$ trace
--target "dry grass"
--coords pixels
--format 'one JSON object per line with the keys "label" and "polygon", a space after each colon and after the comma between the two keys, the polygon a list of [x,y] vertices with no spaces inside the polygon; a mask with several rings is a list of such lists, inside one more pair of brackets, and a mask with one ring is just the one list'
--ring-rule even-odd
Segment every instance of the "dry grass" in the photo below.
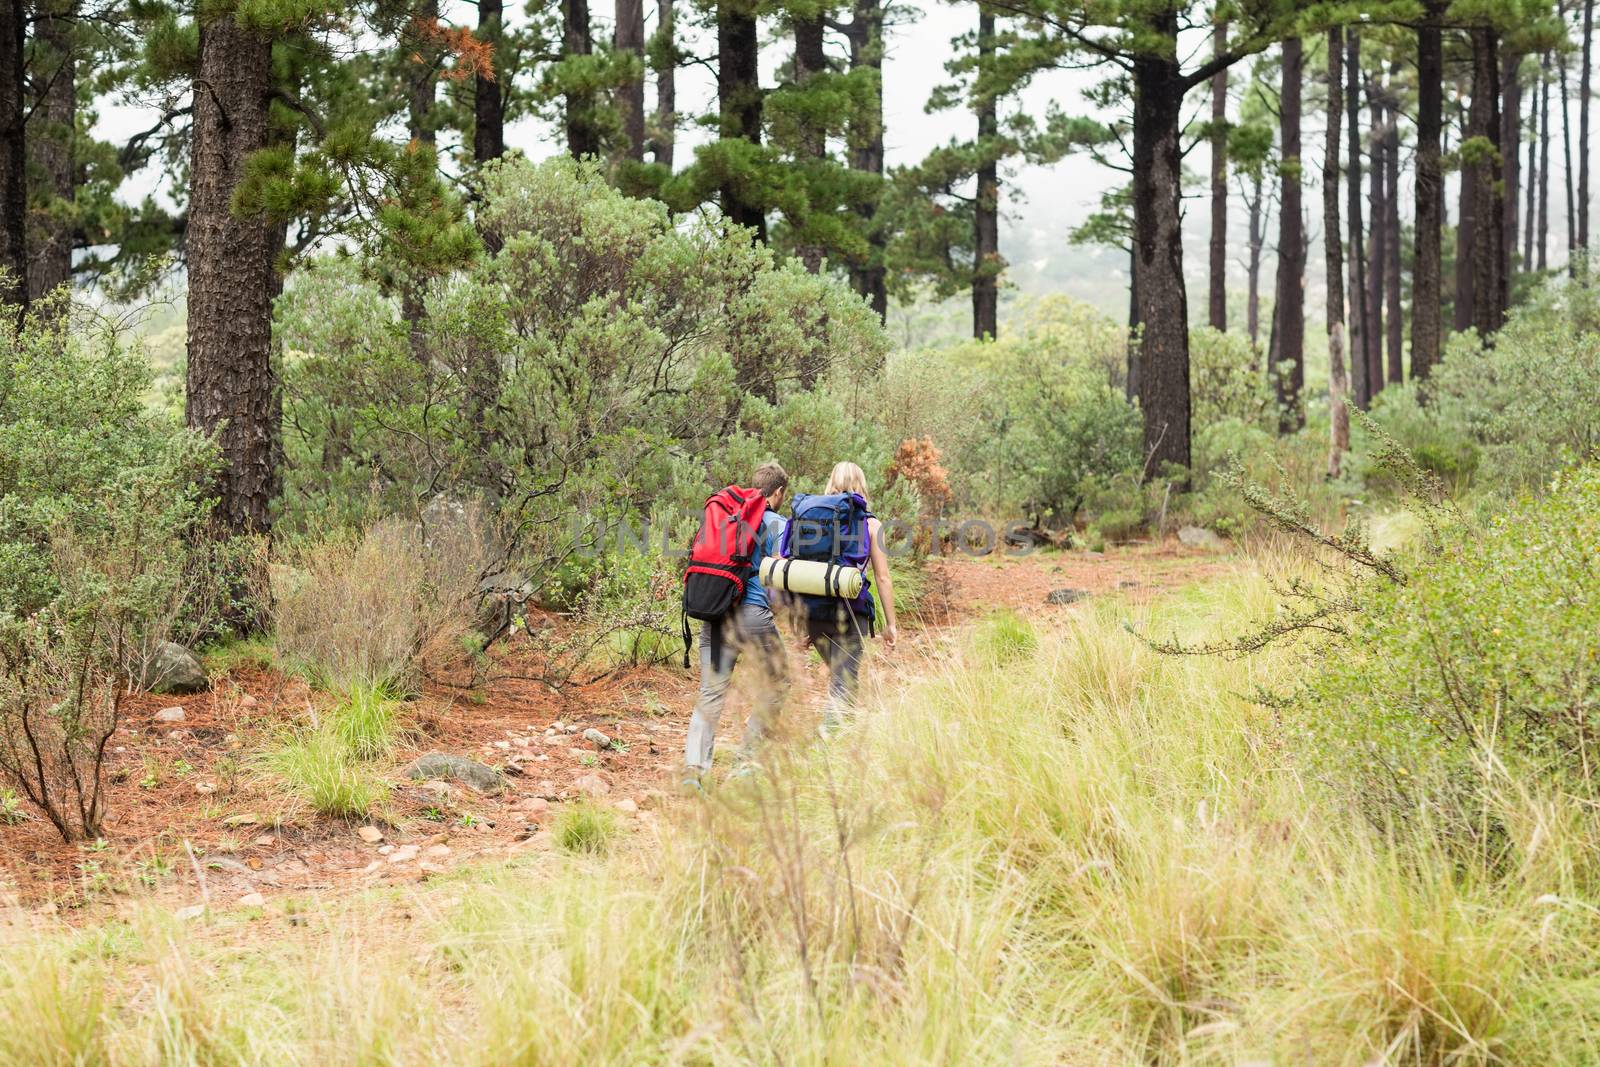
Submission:
{"label": "dry grass", "polygon": [[[659,1064],[1234,1064],[1251,1061],[1332,1064],[1591,1063],[1600,1051],[1600,966],[1592,958],[1600,901],[1590,877],[1600,840],[1589,816],[1533,789],[1504,798],[1518,853],[1492,877],[1460,868],[1420,835],[1386,837],[1323,797],[1299,772],[1280,723],[1235,695],[1300,668],[1292,651],[1238,662],[1157,657],[1124,630],[1125,609],[1108,600],[1030,637],[1008,619],[999,658],[994,632],[930,658],[913,685],[880,695],[842,739],[769,750],[760,771],[672,811],[657,836],[637,829],[604,853],[556,851],[353,902],[310,902],[295,918],[215,916],[183,929],[161,915],[84,931],[0,927],[0,1001],[8,1006],[0,1063]],[[1137,627],[1192,636],[1270,607],[1266,584],[1250,580],[1192,592],[1134,612]]]}

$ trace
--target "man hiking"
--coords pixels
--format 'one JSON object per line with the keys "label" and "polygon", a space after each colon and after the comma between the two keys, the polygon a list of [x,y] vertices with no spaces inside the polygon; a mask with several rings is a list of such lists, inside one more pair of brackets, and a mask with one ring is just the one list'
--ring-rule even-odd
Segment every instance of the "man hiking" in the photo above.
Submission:
{"label": "man hiking", "polygon": [[[692,714],[685,748],[686,786],[697,789],[711,766],[717,730],[734,669],[742,657],[752,659],[757,670],[750,714],[739,751],[740,760],[748,760],[771,726],[788,690],[788,664],[767,594],[757,575],[763,557],[776,554],[785,523],[778,512],[786,495],[789,478],[781,465],[767,462],[755,470],[750,490],[730,487],[712,496],[691,557],[685,592],[686,628],[688,616],[702,618],[700,649],[700,694]],[[717,586],[721,595],[731,595],[731,603],[719,614],[703,605],[716,596],[706,590]],[[753,531],[753,541],[744,544],[741,535]]]}

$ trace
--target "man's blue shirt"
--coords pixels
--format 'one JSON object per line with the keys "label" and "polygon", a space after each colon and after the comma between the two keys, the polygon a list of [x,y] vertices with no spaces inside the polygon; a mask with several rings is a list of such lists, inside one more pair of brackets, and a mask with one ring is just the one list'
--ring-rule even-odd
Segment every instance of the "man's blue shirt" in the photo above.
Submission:
{"label": "man's blue shirt", "polygon": [[759,579],[759,569],[764,558],[770,555],[777,555],[785,521],[776,511],[768,509],[764,514],[757,532],[756,543],[752,556],[752,572],[745,582],[744,604],[766,608],[770,607],[767,594]]}

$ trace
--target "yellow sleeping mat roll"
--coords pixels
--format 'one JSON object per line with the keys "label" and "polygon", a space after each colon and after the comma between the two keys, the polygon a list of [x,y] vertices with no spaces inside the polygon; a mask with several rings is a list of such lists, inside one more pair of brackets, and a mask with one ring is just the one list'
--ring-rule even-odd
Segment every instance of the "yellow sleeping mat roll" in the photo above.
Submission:
{"label": "yellow sleeping mat roll", "polygon": [[765,589],[810,595],[831,596],[852,599],[860,594],[864,579],[861,571],[853,567],[808,560],[802,560],[767,556],[759,566],[759,578]]}

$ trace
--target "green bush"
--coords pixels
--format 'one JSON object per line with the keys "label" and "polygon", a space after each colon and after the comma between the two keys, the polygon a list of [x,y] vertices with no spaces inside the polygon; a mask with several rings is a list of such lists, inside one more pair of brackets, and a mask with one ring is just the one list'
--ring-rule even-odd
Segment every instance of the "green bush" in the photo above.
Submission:
{"label": "green bush", "polygon": [[296,731],[264,755],[264,764],[316,813],[327,817],[351,819],[365,818],[389,797],[389,786],[373,769],[357,758],[336,730],[325,727]]}
{"label": "green bush", "polygon": [[582,854],[600,854],[606,852],[620,829],[620,821],[615,810],[581,801],[567,807],[558,814],[553,827],[556,844],[565,851]]}
{"label": "green bush", "polygon": [[170,636],[187,643],[215,627],[229,600],[215,569],[230,551],[197,534],[207,512],[203,495],[212,455],[203,439],[144,406],[149,374],[139,353],[126,349],[110,327],[69,328],[65,307],[59,316],[30,315],[20,332],[10,316],[0,317],[0,768],[68,840],[97,834],[105,813],[99,768],[127,690],[137,685],[156,647]]}
{"label": "green bush", "polygon": [[1600,569],[1600,466],[1592,465],[1558,477],[1544,500],[1526,499],[1480,530],[1464,522],[1444,532],[1440,548],[1415,562],[1405,583],[1374,583],[1334,644],[1318,654],[1318,668],[1294,701],[1329,779],[1350,789],[1382,821],[1413,815],[1425,804],[1443,812],[1451,828],[1471,837],[1480,834],[1489,797],[1515,783],[1549,782],[1592,805],[1599,800],[1592,715],[1600,703]]}
{"label": "green bush", "polygon": [[974,632],[971,641],[972,649],[981,661],[987,664],[1003,666],[1031,655],[1038,646],[1038,634],[1030,623],[1010,609],[995,612],[983,620]]}

